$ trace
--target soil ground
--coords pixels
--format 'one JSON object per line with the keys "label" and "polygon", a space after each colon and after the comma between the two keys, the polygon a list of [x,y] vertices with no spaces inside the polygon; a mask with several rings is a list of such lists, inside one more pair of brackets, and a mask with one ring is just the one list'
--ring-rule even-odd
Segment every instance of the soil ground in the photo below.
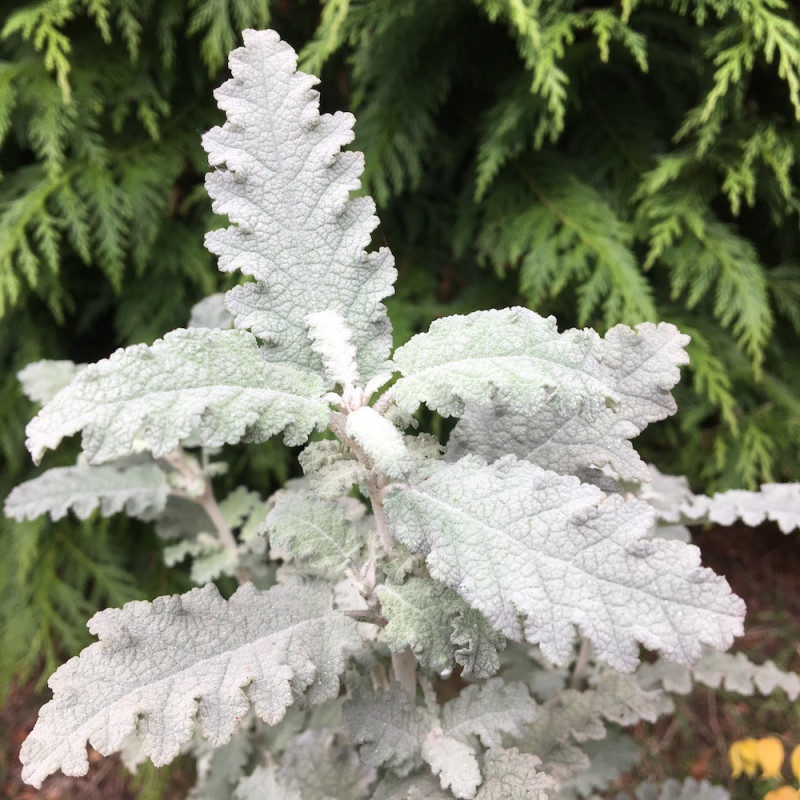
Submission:
{"label": "soil ground", "polygon": [[[728,788],[735,800],[759,800],[775,785],[745,778],[731,779],[726,750],[735,739],[773,735],[781,739],[787,752],[800,743],[800,698],[792,704],[780,690],[769,698],[748,698],[699,686],[689,696],[676,698],[676,714],[653,724],[638,724],[632,731],[644,754],[636,773],[616,782],[607,796],[611,797],[619,790],[629,791],[644,778],[660,783],[670,777],[705,779]],[[703,563],[726,577],[736,593],[743,597],[748,607],[746,633],[732,649],[747,653],[757,664],[772,658],[780,668],[800,672],[800,545],[797,533],[784,535],[772,524],[753,529],[745,526],[694,531],[694,540],[703,553]],[[0,713],[0,796],[9,800],[148,800],[163,797],[159,787],[165,787],[163,800],[181,800],[192,783],[191,764],[179,762],[161,770],[151,770],[143,782],[137,785],[116,757],[104,758],[91,752],[89,773],[84,778],[50,777],[39,791],[21,782],[18,758],[19,746],[33,726],[38,709],[47,696],[35,692],[33,683],[16,688]],[[785,768],[785,779],[792,778]]]}

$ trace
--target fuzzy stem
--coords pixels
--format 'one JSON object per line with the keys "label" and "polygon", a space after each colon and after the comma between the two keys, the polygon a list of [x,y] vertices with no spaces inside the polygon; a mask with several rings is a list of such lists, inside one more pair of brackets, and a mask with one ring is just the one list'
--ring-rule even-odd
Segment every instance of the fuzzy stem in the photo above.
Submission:
{"label": "fuzzy stem", "polygon": [[394,538],[389,527],[383,505],[383,490],[387,482],[385,476],[374,467],[370,474],[368,485],[369,495],[376,524],[377,532],[383,548],[387,553],[391,553],[394,545]]}
{"label": "fuzzy stem", "polygon": [[[357,447],[356,443],[346,434],[346,415],[336,411],[332,411],[329,417],[329,428],[339,440],[350,448]],[[355,453],[358,458],[359,454]]]}
{"label": "fuzzy stem", "polygon": [[387,483],[386,476],[375,466],[370,458],[353,438],[349,437],[346,431],[346,416],[338,412],[332,412],[330,416],[329,427],[339,440],[348,447],[359,462],[369,470],[368,487],[368,492],[379,538],[383,548],[388,554],[393,550],[394,539],[389,528],[383,508],[383,491]]}
{"label": "fuzzy stem", "polygon": [[416,660],[409,646],[402,651],[392,653],[392,664],[394,675],[394,679],[400,683],[402,687],[412,699],[416,699]]}
{"label": "fuzzy stem", "polygon": [[[207,477],[203,494],[196,501],[201,505],[213,522],[217,531],[218,539],[224,548],[235,551],[239,548],[234,535],[223,515],[214,495],[211,480]],[[240,586],[252,580],[252,574],[249,568],[239,566],[234,570],[234,575]]]}
{"label": "fuzzy stem", "polygon": [[380,612],[368,609],[345,609],[341,613],[357,621],[374,624],[380,627],[384,627],[388,621],[382,616]]}
{"label": "fuzzy stem", "polygon": [[[163,456],[163,459],[182,476],[188,487],[198,478],[197,474],[191,467],[182,448],[179,447]],[[192,495],[187,496],[192,497]]]}
{"label": "fuzzy stem", "polygon": [[[218,539],[225,548],[236,549],[237,543],[231,530],[224,518],[214,495],[211,480],[202,473],[198,474],[191,466],[186,458],[185,453],[180,447],[168,454],[163,458],[180,473],[189,486],[200,477],[204,482],[204,488],[202,494],[195,496],[191,494],[181,492],[180,494],[200,505],[206,512],[214,524]],[[204,450],[204,467],[207,467],[207,463]]]}
{"label": "fuzzy stem", "polygon": [[382,690],[389,690],[390,686],[390,681],[385,667],[383,663],[379,662],[374,665],[370,671],[370,676],[374,691]]}
{"label": "fuzzy stem", "polygon": [[582,636],[581,638],[579,650],[569,681],[569,688],[574,689],[578,688],[584,676],[585,671],[592,653],[592,646],[589,639]]}
{"label": "fuzzy stem", "polygon": [[386,411],[394,404],[396,393],[393,385],[383,393],[376,401],[373,405],[373,409],[378,413],[385,416]]}
{"label": "fuzzy stem", "polygon": [[199,504],[202,506],[216,527],[219,540],[224,547],[233,549],[237,549],[237,542],[230,528],[224,518],[217,502],[214,496],[210,480],[207,479],[204,492],[198,499]]}

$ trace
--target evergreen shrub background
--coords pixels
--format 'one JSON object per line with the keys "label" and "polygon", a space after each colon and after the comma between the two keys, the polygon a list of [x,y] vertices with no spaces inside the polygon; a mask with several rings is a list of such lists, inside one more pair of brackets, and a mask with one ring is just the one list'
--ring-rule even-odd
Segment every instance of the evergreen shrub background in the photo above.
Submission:
{"label": "evergreen shrub background", "polygon": [[[401,274],[391,303],[397,344],[441,314],[519,303],[557,316],[561,328],[666,319],[692,335],[691,364],[677,393],[679,415],[647,435],[649,457],[665,472],[686,473],[697,489],[706,491],[800,478],[800,137],[800,13],[782,0],[736,0],[593,3],[562,0],[60,0],[6,0],[0,13],[0,372],[0,494],[34,474],[23,445],[24,426],[34,410],[19,391],[15,373],[30,360],[47,357],[91,361],[185,323],[191,304],[226,285],[202,244],[204,231],[217,226],[201,183],[206,166],[199,135],[218,121],[212,91],[226,77],[225,60],[244,27],[275,27],[301,54],[301,68],[322,75],[325,110],[351,109],[357,116],[355,147],[366,154],[365,188],[376,200],[382,222],[376,241],[392,246]],[[0,696],[44,661],[44,675],[87,642],[84,623],[96,608],[182,588],[184,577],[159,569],[153,533],[121,519],[0,524]],[[293,468],[290,454],[277,444],[231,455],[231,475],[266,493]]]}

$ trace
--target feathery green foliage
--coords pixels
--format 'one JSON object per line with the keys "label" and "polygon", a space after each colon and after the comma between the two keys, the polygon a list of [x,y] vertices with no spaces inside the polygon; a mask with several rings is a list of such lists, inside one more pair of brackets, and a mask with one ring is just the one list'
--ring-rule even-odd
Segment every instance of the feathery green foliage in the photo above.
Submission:
{"label": "feathery green foliage", "polygon": [[[269,0],[8,0],[0,13],[0,327],[0,453],[5,460],[2,491],[31,476],[20,435],[31,408],[19,393],[15,373],[36,358],[97,359],[123,344],[151,340],[185,321],[191,303],[232,280],[218,277],[201,233],[216,226],[200,183],[206,166],[198,135],[220,119],[211,92],[243,27],[273,25],[302,50],[302,68],[323,74],[323,102],[357,112],[355,148],[366,152],[365,190],[375,196],[382,221],[377,240],[391,243],[400,271],[397,296],[390,301],[397,346],[442,314],[523,302],[541,314],[556,313],[562,326],[667,319],[693,336],[686,384],[676,390],[680,414],[643,437],[650,458],[708,490],[800,478],[800,281],[797,166],[800,81],[800,14],[785,0],[634,0],[598,6],[577,0],[452,0],[273,2]],[[135,596],[124,566],[134,545],[124,527],[114,528],[120,550],[113,554],[104,535],[74,550],[3,520],[0,537],[11,543],[0,569],[0,590],[20,605],[0,603],[3,638],[19,609],[37,606],[42,633],[33,646],[9,651],[9,669],[29,670],[43,653],[49,665],[82,642],[84,612],[58,616],[59,604],[76,602],[94,580],[83,553],[104,576],[104,604]],[[275,475],[287,477],[287,451],[269,442],[250,456],[230,455],[232,475],[255,474],[250,484],[266,493]],[[64,537],[87,541],[96,523],[59,522]],[[26,564],[53,556],[59,567],[30,573]],[[0,667],[0,694],[12,671]]]}
{"label": "feathery green foliage", "polygon": [[[25,455],[20,424],[34,409],[20,392],[16,373],[30,361],[47,357],[85,361],[108,355],[119,345],[154,339],[168,329],[186,322],[191,305],[219,285],[213,259],[202,245],[203,234],[214,222],[201,181],[208,165],[198,135],[219,118],[211,93],[243,27],[267,24],[271,3],[228,0],[8,0],[0,11],[0,360],[0,456],[5,460],[0,492],[5,497],[15,483],[33,476]],[[4,645],[0,661],[0,698],[16,675],[19,679],[44,666],[45,674],[86,643],[85,618],[95,609],[168,589],[167,572],[158,572],[160,584],[142,590],[147,564],[137,557],[142,532],[121,520],[98,523],[96,516],[85,522],[65,519],[50,527],[35,523],[0,522],[4,556],[0,569],[0,632]],[[276,469],[285,473],[286,457],[277,447],[258,455],[268,482]],[[247,466],[233,464],[235,474]]]}
{"label": "feathery green foliage", "polygon": [[798,246],[798,120],[800,116],[800,15],[786,0],[630,1],[604,8],[578,0],[457,0],[448,3],[327,0],[315,36],[302,53],[301,65],[350,75],[349,94],[358,119],[355,145],[366,153],[366,189],[376,197],[388,237],[415,241],[417,254],[430,242],[429,270],[452,266],[468,275],[476,263],[508,278],[507,303],[518,293],[530,307],[570,324],[603,326],[662,318],[697,331],[688,391],[674,424],[683,434],[681,452],[669,454],[675,430],[666,426],[652,439],[652,456],[710,488],[798,478],[796,425],[787,426],[800,385],[792,363],[800,330],[800,273],[793,258]]}
{"label": "feathery green foliage", "polygon": [[[685,524],[776,521],[786,534],[800,526],[800,482],[706,496],[692,495],[685,478],[664,475],[642,463],[630,440],[677,410],[673,396],[690,339],[669,322],[558,331],[556,320],[520,306],[443,317],[391,353],[391,324],[383,302],[398,275],[389,248],[368,249],[378,220],[372,198],[350,196],[365,165],[361,154],[341,151],[352,139],[352,114],[320,114],[314,77],[296,71],[296,54],[274,30],[248,31],[230,58],[231,76],[215,94],[228,120],[202,136],[213,167],[205,187],[230,224],[205,236],[222,269],[255,278],[194,306],[191,325],[86,366],[45,360],[19,373],[26,393],[45,404],[27,427],[27,448],[35,460],[79,431],[83,454],[75,467],[51,471],[14,489],[3,508],[16,517],[126,511],[175,541],[169,559],[191,556],[194,581],[235,578],[240,587],[226,599],[215,584],[99,612],[87,624],[98,641],[58,669],[47,682],[54,693],[20,750],[23,780],[38,788],[55,771],[82,776],[89,768],[86,748],[162,765],[189,751],[199,759],[193,798],[283,796],[311,800],[578,798],[605,787],[638,758],[631,739],[605,725],[629,726],[673,709],[665,688],[687,689],[695,679],[727,690],[800,693],[800,677],[767,664],[709,656],[706,647],[725,651],[742,632],[746,606],[724,579],[702,565]],[[221,445],[258,444],[281,432],[290,445],[308,445],[300,457],[306,475],[267,499],[241,485],[218,504],[212,481],[224,465],[215,460]],[[447,443],[420,429],[414,415],[422,404],[442,418],[458,417]],[[726,799],[726,790],[687,784],[677,793]],[[642,663],[642,646],[661,656]],[[309,441],[315,429],[334,437]]]}

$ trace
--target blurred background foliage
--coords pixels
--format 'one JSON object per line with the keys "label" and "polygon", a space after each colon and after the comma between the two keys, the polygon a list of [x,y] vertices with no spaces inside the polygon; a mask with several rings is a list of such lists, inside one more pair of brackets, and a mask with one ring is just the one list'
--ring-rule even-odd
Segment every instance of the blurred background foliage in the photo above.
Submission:
{"label": "blurred background foliage", "polygon": [[[201,184],[207,165],[199,136],[220,119],[211,92],[226,76],[226,58],[245,27],[273,27],[300,52],[301,68],[321,75],[323,110],[350,109],[357,115],[355,147],[366,153],[365,191],[375,196],[382,222],[374,240],[392,246],[401,275],[390,303],[398,344],[442,314],[519,303],[555,317],[565,327],[669,320],[691,335],[691,363],[677,392],[680,414],[644,435],[644,453],[665,472],[684,473],[703,492],[800,478],[800,138],[800,11],[782,0],[631,0],[593,3],[559,0],[5,0],[0,15],[0,397],[0,494],[35,474],[24,448],[24,425],[35,410],[19,391],[15,372],[39,357],[93,361],[128,343],[152,340],[187,321],[191,304],[228,285],[202,244],[204,231],[219,226]],[[185,577],[159,568],[158,543],[147,529],[126,519],[0,524],[0,699],[12,682],[44,667],[44,675],[87,642],[84,622],[97,608],[183,588]],[[292,453],[272,445],[232,454],[228,485],[243,480],[265,494],[293,469]],[[46,467],[75,459],[68,447],[49,457]]]}

